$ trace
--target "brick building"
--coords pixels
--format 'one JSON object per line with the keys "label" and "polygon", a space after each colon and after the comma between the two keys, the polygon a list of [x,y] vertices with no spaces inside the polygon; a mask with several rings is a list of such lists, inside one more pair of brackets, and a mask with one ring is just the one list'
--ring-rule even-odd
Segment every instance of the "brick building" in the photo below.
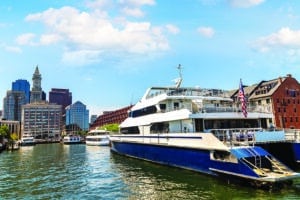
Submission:
{"label": "brick building", "polygon": [[[258,111],[266,113],[272,113],[273,117],[272,121],[267,122],[269,126],[274,126],[278,128],[289,128],[300,129],[300,85],[296,79],[292,77],[289,73],[286,77],[280,77],[272,80],[266,81],[261,81],[260,83],[244,88],[245,92],[248,102],[248,109],[250,110],[255,107]],[[238,92],[237,90],[232,97],[236,102]]]}
{"label": "brick building", "polygon": [[133,106],[131,105],[114,111],[105,112],[101,115],[99,115],[95,121],[90,126],[90,130],[92,130],[98,127],[100,127],[104,125],[116,123],[119,124],[123,121],[128,117],[128,110]]}

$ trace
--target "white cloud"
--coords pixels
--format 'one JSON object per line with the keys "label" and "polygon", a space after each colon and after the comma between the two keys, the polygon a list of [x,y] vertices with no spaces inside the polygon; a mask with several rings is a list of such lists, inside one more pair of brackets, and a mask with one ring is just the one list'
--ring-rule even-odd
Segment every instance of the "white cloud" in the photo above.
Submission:
{"label": "white cloud", "polygon": [[20,47],[12,46],[5,46],[5,50],[9,52],[18,53],[22,53],[22,49]]}
{"label": "white cloud", "polygon": [[145,5],[155,5],[155,0],[119,0],[119,1],[120,4],[124,4],[128,6],[137,7],[139,7]]}
{"label": "white cloud", "polygon": [[196,30],[203,36],[209,38],[213,37],[215,33],[214,29],[210,27],[200,27]]}
{"label": "white cloud", "polygon": [[167,24],[166,27],[169,32],[175,35],[179,33],[180,31],[180,29],[176,26],[171,24]]}
{"label": "white cloud", "polygon": [[141,9],[142,6],[146,5],[151,6],[155,5],[155,1],[153,0],[118,0],[119,3],[122,8],[121,10],[125,15],[135,17],[143,17],[145,15],[143,11]]}
{"label": "white cloud", "polygon": [[88,7],[95,9],[104,9],[111,5],[111,1],[109,0],[96,0],[92,1],[87,2],[86,6],[87,4],[87,8]]}
{"label": "white cloud", "polygon": [[33,40],[35,39],[36,35],[32,33],[27,33],[23,34],[17,37],[16,39],[16,43],[19,45],[35,45],[35,42]]}
{"label": "white cloud", "polygon": [[258,39],[253,43],[253,47],[258,50],[262,52],[266,52],[276,48],[287,48],[294,49],[292,48],[300,49],[300,30],[292,30],[287,27],[283,27],[285,28],[281,28],[278,32],[262,37]]}
{"label": "white cloud", "polygon": [[[170,48],[167,40],[163,34],[162,28],[158,27],[153,27],[150,22],[131,22],[125,19],[121,20],[114,20],[102,15],[97,12],[92,13],[82,12],[72,7],[63,7],[59,9],[55,9],[51,8],[43,12],[29,15],[26,17],[26,21],[34,22],[35,21],[43,23],[46,27],[47,32],[39,36],[40,44],[49,45],[54,43],[61,42],[66,46],[66,51],[64,56],[64,60],[69,60],[72,58],[82,57],[79,63],[83,63],[87,61],[87,58],[93,61],[98,61],[99,52],[106,54],[113,54],[110,52],[115,52],[139,54],[147,54],[152,52],[168,50]],[[35,35],[26,34],[18,37],[18,43],[23,45],[28,44],[33,41]],[[140,1],[143,3],[150,3],[154,1]],[[130,1],[132,3],[140,2]]]}
{"label": "white cloud", "polygon": [[99,51],[93,50],[95,51],[89,50],[79,50],[77,51],[68,51],[63,54],[63,62],[73,66],[78,66],[95,62],[99,62],[101,52]]}
{"label": "white cloud", "polygon": [[42,35],[40,39],[40,43],[43,45],[47,45],[55,43],[61,40],[61,37],[59,35],[55,34],[45,34],[43,35]]}
{"label": "white cloud", "polygon": [[122,10],[122,12],[126,15],[136,17],[143,17],[144,15],[143,11],[139,8],[134,8],[124,7]]}
{"label": "white cloud", "polygon": [[266,0],[229,0],[229,3],[234,7],[248,8],[249,7],[256,6],[263,3]]}

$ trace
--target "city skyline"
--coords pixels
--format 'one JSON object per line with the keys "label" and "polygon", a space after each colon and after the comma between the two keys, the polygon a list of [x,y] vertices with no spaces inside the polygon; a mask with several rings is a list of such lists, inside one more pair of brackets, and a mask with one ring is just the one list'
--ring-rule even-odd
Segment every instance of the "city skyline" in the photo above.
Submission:
{"label": "city skyline", "polygon": [[[300,80],[299,64],[300,26],[298,10],[300,6],[296,1],[262,0],[209,0],[185,1],[153,0],[77,1],[73,0],[65,1],[20,2],[14,1],[4,1],[0,7],[0,72],[2,76],[0,80],[0,97],[2,101],[14,80],[23,79],[30,81],[36,65],[38,65],[42,78],[42,88],[48,94],[51,88],[68,88],[72,93],[74,102],[79,101],[84,102],[91,114],[100,115],[102,111],[119,109],[136,103],[150,86],[166,86],[174,84],[173,80],[179,76],[176,68],[180,63],[183,67],[183,86],[199,86],[203,88],[238,89],[240,78],[246,86],[265,80],[269,80],[290,74]],[[4,108],[1,100],[0,109]]]}

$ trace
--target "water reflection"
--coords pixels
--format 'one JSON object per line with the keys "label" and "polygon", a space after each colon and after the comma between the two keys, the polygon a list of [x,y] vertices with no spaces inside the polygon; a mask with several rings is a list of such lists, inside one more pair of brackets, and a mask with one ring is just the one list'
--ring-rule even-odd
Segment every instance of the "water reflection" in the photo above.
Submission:
{"label": "water reflection", "polygon": [[202,200],[211,199],[297,199],[300,195],[300,179],[292,187],[276,192],[263,191],[237,185],[229,184],[214,178],[185,170],[163,166],[139,160],[117,155],[111,153],[109,147],[85,146],[84,144],[76,145],[48,144],[42,144],[31,147],[21,147],[20,151],[10,152],[1,152],[0,157],[0,199],[92,199],[119,200],[128,199],[132,200],[139,199],[198,199]]}
{"label": "water reflection", "polygon": [[201,199],[205,200],[216,199],[298,199],[300,195],[299,185],[300,187],[300,180],[297,180],[293,186],[279,191],[270,191],[260,190],[248,187],[241,186],[234,184],[225,182],[216,178],[185,170],[169,167],[159,165],[131,158],[124,157],[116,154],[111,154],[111,159],[126,185],[130,188],[131,193],[129,199]]}

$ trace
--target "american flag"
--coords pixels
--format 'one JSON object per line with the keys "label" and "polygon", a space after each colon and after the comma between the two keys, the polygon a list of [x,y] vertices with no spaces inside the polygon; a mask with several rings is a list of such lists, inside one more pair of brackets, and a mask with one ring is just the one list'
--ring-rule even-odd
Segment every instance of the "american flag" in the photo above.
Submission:
{"label": "american flag", "polygon": [[238,96],[241,103],[241,106],[244,117],[247,117],[247,103],[246,98],[244,92],[242,81],[241,79],[240,82],[239,92]]}

